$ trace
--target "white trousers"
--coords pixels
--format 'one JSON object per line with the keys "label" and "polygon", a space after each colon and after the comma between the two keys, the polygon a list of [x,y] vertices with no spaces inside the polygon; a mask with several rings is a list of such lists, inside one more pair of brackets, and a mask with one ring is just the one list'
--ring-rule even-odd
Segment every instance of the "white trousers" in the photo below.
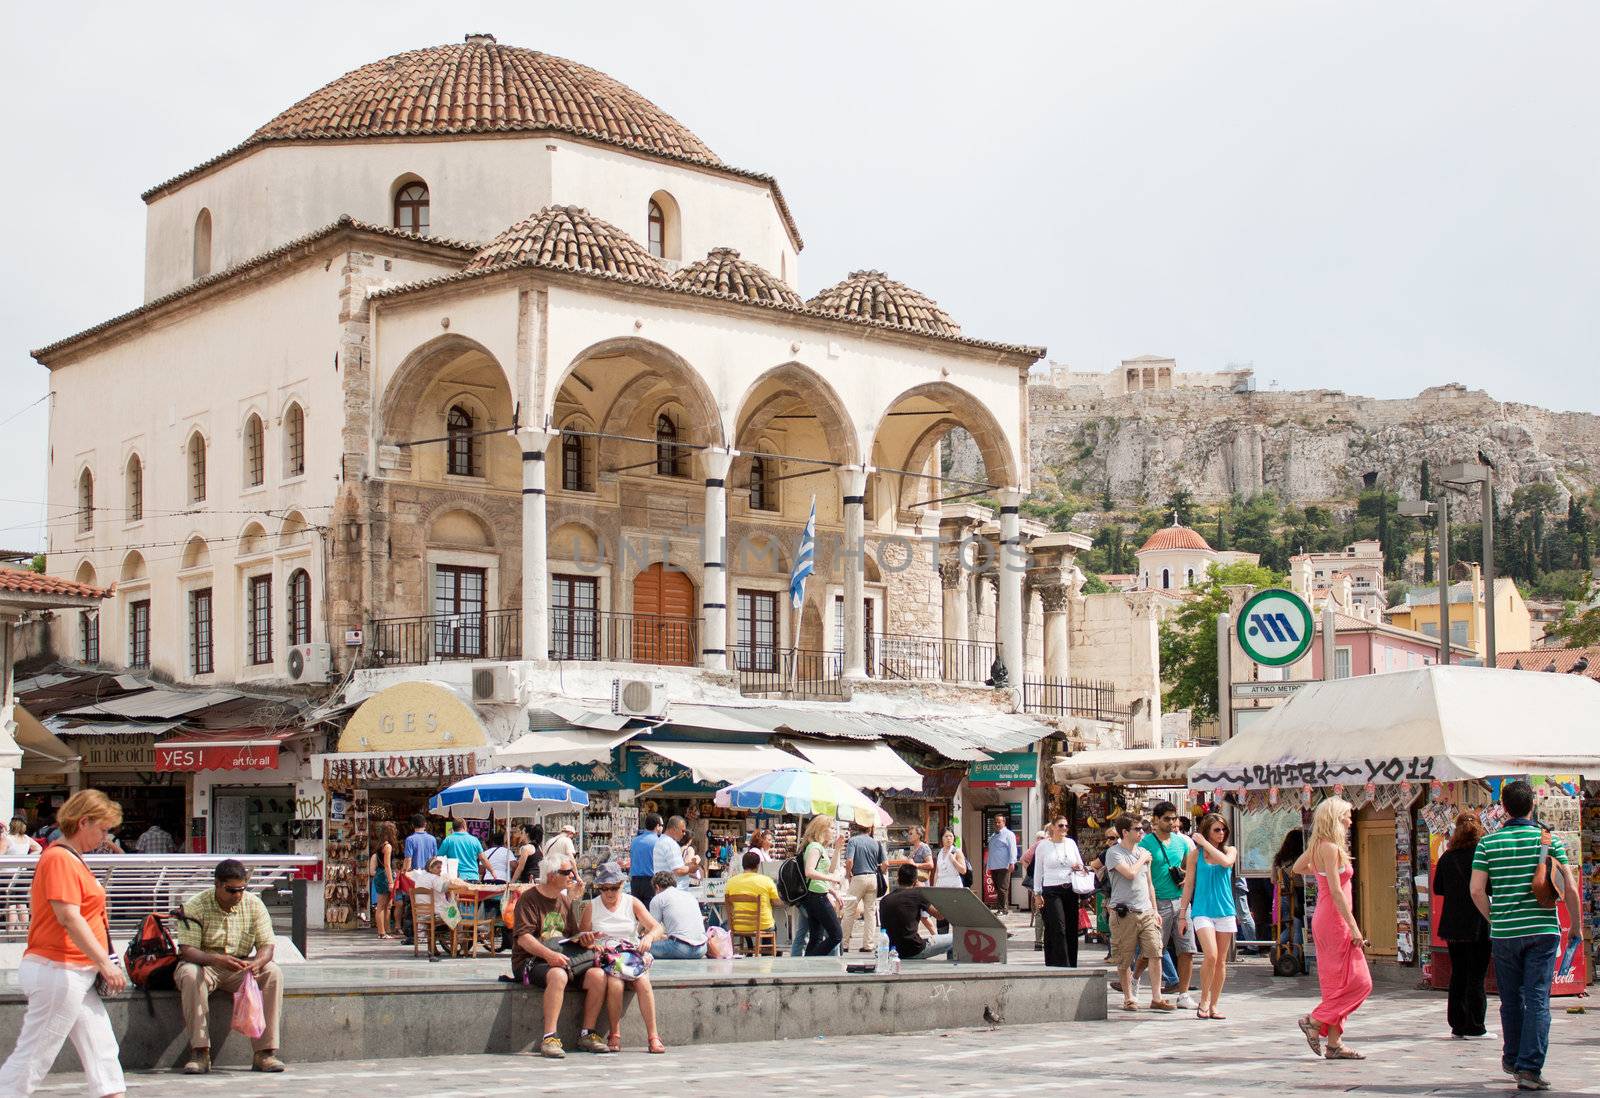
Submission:
{"label": "white trousers", "polygon": [[27,1008],[16,1047],[0,1069],[0,1098],[19,1098],[30,1094],[42,1083],[68,1037],[72,1040],[86,1074],[86,1093],[93,1098],[122,1093],[125,1089],[116,1037],[104,1006],[94,988],[97,972],[91,968],[71,968],[25,955],[18,968],[18,980],[27,998]]}
{"label": "white trousers", "polygon": [[842,951],[847,952],[852,948],[855,928],[859,918],[865,920],[863,948],[875,950],[878,945],[878,900],[876,874],[857,874],[850,877],[844,905]]}

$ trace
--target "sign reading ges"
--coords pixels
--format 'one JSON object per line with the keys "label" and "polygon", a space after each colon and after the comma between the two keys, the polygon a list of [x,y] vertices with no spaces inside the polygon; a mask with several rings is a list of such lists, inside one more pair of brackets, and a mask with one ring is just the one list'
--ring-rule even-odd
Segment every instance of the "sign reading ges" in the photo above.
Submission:
{"label": "sign reading ges", "polygon": [[1236,634],[1246,656],[1258,663],[1268,666],[1285,666],[1298,661],[1309,650],[1314,638],[1314,619],[1310,608],[1298,595],[1282,589],[1269,589],[1258,592],[1245,603],[1238,615]]}

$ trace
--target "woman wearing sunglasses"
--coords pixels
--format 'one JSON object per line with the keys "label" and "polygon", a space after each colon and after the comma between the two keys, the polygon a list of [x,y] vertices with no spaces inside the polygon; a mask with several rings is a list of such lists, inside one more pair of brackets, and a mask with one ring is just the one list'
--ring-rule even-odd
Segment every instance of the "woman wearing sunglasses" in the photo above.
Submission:
{"label": "woman wearing sunglasses", "polygon": [[[664,935],[664,929],[637,898],[623,892],[625,876],[618,865],[608,862],[597,870],[594,882],[599,896],[586,906],[580,921],[580,933],[592,933],[597,943],[616,941],[636,944],[641,955],[648,959],[652,944]],[[624,1008],[625,983],[632,982],[647,1035],[649,1053],[661,1054],[667,1051],[658,1034],[653,990],[647,971],[628,981],[619,973],[607,970],[606,1001],[611,1024],[606,1044],[609,1052],[621,1052],[620,1024]]]}
{"label": "woman wearing sunglasses", "polygon": [[1186,921],[1191,918],[1203,955],[1200,992],[1197,1018],[1221,1020],[1225,1017],[1216,1010],[1226,978],[1226,963],[1229,950],[1238,929],[1232,876],[1238,850],[1228,844],[1229,826],[1219,813],[1206,813],[1192,833],[1197,845],[1186,858],[1184,891],[1180,902],[1178,928],[1181,935]]}

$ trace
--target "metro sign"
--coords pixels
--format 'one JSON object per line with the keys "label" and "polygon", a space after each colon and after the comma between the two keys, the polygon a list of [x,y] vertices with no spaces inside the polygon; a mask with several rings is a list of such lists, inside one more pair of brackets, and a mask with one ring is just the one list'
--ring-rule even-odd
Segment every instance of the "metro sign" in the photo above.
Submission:
{"label": "metro sign", "polygon": [[1296,662],[1308,652],[1314,639],[1314,617],[1307,603],[1292,592],[1280,589],[1266,589],[1252,596],[1240,610],[1235,633],[1246,655],[1257,663],[1268,666],[1284,666]]}

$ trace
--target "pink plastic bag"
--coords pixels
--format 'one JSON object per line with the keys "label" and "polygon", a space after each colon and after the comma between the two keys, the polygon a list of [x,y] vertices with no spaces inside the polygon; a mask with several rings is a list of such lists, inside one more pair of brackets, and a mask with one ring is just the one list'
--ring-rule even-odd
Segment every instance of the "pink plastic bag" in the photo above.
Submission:
{"label": "pink plastic bag", "polygon": [[235,993],[231,1029],[253,1040],[259,1038],[265,1030],[265,1020],[261,993],[253,972],[247,972]]}

